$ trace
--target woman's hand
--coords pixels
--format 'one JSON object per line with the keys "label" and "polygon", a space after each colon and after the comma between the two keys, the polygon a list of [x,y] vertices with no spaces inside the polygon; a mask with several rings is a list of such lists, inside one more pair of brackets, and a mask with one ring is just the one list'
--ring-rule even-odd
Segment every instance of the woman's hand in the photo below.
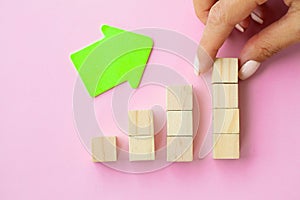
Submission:
{"label": "woman's hand", "polygon": [[[258,23],[263,23],[264,14],[261,5],[265,3],[268,0],[194,0],[194,5],[196,13],[200,20],[206,25],[199,46],[198,55],[199,63],[203,63],[199,67],[199,72],[202,73],[207,71],[211,66],[207,60],[215,57],[218,51],[234,28],[236,28],[242,32],[247,28],[251,19],[252,19]],[[287,13],[282,18],[265,28],[248,40],[240,54],[240,63],[242,67],[240,68],[239,75],[240,79],[245,79],[249,77],[257,70],[261,63],[274,54],[287,47],[300,41],[300,0],[284,0],[284,2],[289,8]],[[209,56],[202,52],[205,51]]]}

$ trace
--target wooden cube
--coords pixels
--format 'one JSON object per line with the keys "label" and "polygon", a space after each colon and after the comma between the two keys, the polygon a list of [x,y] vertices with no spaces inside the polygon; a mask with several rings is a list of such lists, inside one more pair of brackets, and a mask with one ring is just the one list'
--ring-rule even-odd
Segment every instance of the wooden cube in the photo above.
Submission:
{"label": "wooden cube", "polygon": [[193,97],[192,86],[190,85],[183,85],[179,86],[171,86],[167,87],[167,95],[166,93],[167,99],[167,110],[192,110],[193,108]]}
{"label": "wooden cube", "polygon": [[214,63],[213,67],[212,76],[212,83],[238,83],[238,59],[236,58],[217,58]]}
{"label": "wooden cube", "polygon": [[154,131],[153,114],[152,110],[132,110],[128,112],[129,124],[128,123],[129,130],[128,134],[130,135],[128,136],[142,136],[140,135],[146,136],[150,136],[154,135]]}
{"label": "wooden cube", "polygon": [[213,113],[213,133],[239,133],[239,109],[214,109]]}
{"label": "wooden cube", "polygon": [[171,136],[167,137],[167,161],[172,162],[191,162],[193,159],[193,137],[169,137]]}
{"label": "wooden cube", "polygon": [[238,108],[238,84],[213,84],[213,108]]}
{"label": "wooden cube", "polygon": [[94,162],[109,162],[116,161],[117,159],[116,140],[116,136],[101,136],[103,137],[98,137],[92,138],[91,142],[92,146],[92,157]]}
{"label": "wooden cube", "polygon": [[155,147],[154,136],[131,136],[133,137],[129,137],[129,160],[132,161],[139,161],[154,160],[155,158]]}
{"label": "wooden cube", "polygon": [[193,136],[193,115],[192,111],[167,111],[167,136]]}
{"label": "wooden cube", "polygon": [[213,134],[214,147],[213,148],[213,158],[216,159],[238,159],[240,155],[239,150],[239,134]]}

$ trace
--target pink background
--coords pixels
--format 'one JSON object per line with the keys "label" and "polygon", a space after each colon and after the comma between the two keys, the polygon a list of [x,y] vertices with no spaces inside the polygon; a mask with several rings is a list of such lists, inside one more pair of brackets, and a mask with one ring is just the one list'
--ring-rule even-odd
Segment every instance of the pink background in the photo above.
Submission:
{"label": "pink background", "polygon": [[[60,0],[44,1],[32,0],[22,1],[1,0],[0,5],[0,19],[1,31],[0,44],[2,65],[0,69],[1,92],[0,105],[1,116],[0,135],[0,199],[133,199],[138,197],[145,199],[216,199],[220,198],[237,199],[299,199],[300,169],[299,121],[300,117],[300,88],[299,45],[291,47],[266,62],[253,78],[240,83],[241,132],[242,138],[241,159],[234,161],[216,161],[209,156],[202,160],[195,160],[191,163],[181,164],[177,163],[156,172],[138,175],[119,172],[100,164],[92,163],[89,155],[78,137],[73,119],[72,102],[73,89],[77,74],[68,58],[70,53],[100,38],[99,27],[104,23],[130,30],[145,27],[156,27],[177,31],[196,41],[200,38],[203,26],[194,15],[192,1],[148,0],[106,1],[90,0],[82,1]],[[218,55],[236,57],[246,39],[260,28],[252,25],[244,35],[235,30]],[[278,17],[283,12],[281,0],[269,11]],[[110,94],[106,92],[96,104],[110,105]],[[175,64],[174,69],[185,76],[191,77],[192,71],[188,72]],[[107,132],[115,130],[112,123],[104,127]]]}

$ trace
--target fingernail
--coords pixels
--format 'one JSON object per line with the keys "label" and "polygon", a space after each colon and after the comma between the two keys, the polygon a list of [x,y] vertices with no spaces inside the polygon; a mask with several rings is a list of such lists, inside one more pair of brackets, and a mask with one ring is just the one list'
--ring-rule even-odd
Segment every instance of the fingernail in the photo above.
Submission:
{"label": "fingernail", "polygon": [[264,21],[263,20],[260,16],[253,12],[250,14],[250,15],[253,20],[260,24],[263,24]]}
{"label": "fingernail", "polygon": [[199,62],[198,57],[196,54],[194,61],[194,72],[198,77],[200,75],[199,66]]}
{"label": "fingernail", "polygon": [[204,49],[200,46],[199,45],[197,52],[197,54],[194,61],[194,71],[196,75],[200,75],[200,73],[204,73],[208,71],[211,68],[213,64],[213,60]]}
{"label": "fingernail", "polygon": [[245,33],[245,29],[239,24],[236,24],[235,27],[236,29],[243,33],[244,31]]}
{"label": "fingernail", "polygon": [[254,74],[257,70],[259,67],[261,63],[258,62],[253,60],[249,60],[251,61],[248,61],[243,65],[239,71],[239,78],[242,80],[244,80],[248,78]]}

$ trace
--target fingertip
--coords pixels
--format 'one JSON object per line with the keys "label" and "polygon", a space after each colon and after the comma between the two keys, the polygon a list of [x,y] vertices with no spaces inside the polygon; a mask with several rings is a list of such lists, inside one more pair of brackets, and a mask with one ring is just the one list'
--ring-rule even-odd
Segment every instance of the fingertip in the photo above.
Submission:
{"label": "fingertip", "polygon": [[202,46],[199,46],[197,52],[197,54],[194,61],[194,68],[195,74],[199,75],[208,71],[212,67],[214,62],[213,58],[209,56],[209,55],[206,51]]}
{"label": "fingertip", "polygon": [[247,17],[247,18],[243,20],[238,24],[235,25],[235,28],[241,32],[242,32],[242,33],[246,31],[246,30],[249,26],[250,22],[250,17]]}
{"label": "fingertip", "polygon": [[264,16],[265,5],[259,5],[261,6],[257,6],[251,13],[250,16],[252,20],[260,24],[263,24],[264,22],[265,14]]}
{"label": "fingertip", "polygon": [[198,56],[196,55],[195,57],[193,67],[194,65],[194,71],[195,75],[199,76],[200,75],[199,64]]}
{"label": "fingertip", "polygon": [[245,31],[245,30],[240,24],[236,24],[235,27],[236,29],[242,33],[246,32]]}
{"label": "fingertip", "polygon": [[265,23],[264,22],[264,21],[260,16],[253,12],[250,14],[250,15],[252,19],[253,20],[258,23],[261,24]]}
{"label": "fingertip", "polygon": [[251,76],[256,72],[259,67],[260,67],[261,63],[253,60],[250,60],[248,61],[244,64],[242,66],[239,71],[239,78],[242,80],[248,79]]}

